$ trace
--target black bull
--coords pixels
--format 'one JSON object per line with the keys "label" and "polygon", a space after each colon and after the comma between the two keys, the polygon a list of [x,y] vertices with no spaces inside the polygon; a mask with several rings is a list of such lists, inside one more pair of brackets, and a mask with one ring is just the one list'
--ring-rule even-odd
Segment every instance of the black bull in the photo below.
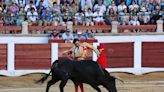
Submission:
{"label": "black bull", "polygon": [[106,70],[102,70],[98,64],[96,62],[88,60],[80,61],[77,62],[69,60],[63,60],[61,61],[57,60],[52,64],[51,71],[49,73],[39,80],[38,79],[37,83],[40,82],[44,83],[43,82],[49,77],[52,72],[52,79],[47,83],[46,92],[48,92],[50,87],[50,86],[54,84],[60,80],[61,80],[61,82],[59,86],[60,88],[60,92],[64,92],[64,87],[69,79],[71,79],[75,85],[78,82],[82,83],[86,83],[90,85],[96,90],[99,92],[101,92],[100,88],[97,86],[101,85],[105,87],[109,92],[117,92],[115,82],[115,78],[109,75],[109,74]]}

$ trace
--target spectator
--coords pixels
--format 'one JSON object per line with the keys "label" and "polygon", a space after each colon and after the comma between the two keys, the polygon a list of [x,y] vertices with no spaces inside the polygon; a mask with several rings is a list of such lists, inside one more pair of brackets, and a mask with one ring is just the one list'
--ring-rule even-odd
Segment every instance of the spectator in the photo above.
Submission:
{"label": "spectator", "polygon": [[148,24],[150,21],[150,17],[149,12],[146,12],[146,8],[142,7],[140,11],[141,11],[139,17],[140,23],[143,24]]}
{"label": "spectator", "polygon": [[9,8],[6,13],[4,15],[4,25],[7,26],[14,25],[14,20],[13,15],[10,11]]}
{"label": "spectator", "polygon": [[116,16],[114,15],[116,15],[113,9],[114,8],[110,8],[108,12],[107,11],[107,16],[104,18],[106,18],[105,21],[107,25],[111,25],[113,20],[114,22],[116,20]]}
{"label": "spectator", "polygon": [[6,4],[3,4],[2,8],[3,12],[4,15],[6,13],[8,8]]}
{"label": "spectator", "polygon": [[40,1],[42,1],[42,5],[46,8],[48,7],[48,0],[37,0],[36,2],[36,6],[39,6]]}
{"label": "spectator", "polygon": [[150,13],[151,12],[154,10],[154,6],[153,6],[151,2],[150,4],[150,0],[145,0],[145,3],[144,1],[142,2],[140,7],[143,8],[141,7],[145,7],[146,11]]}
{"label": "spectator", "polygon": [[26,5],[24,9],[26,13],[27,12],[30,11],[31,8],[34,8],[36,12],[37,10],[32,0],[30,0],[30,3]]}
{"label": "spectator", "polygon": [[59,33],[55,31],[52,31],[54,32],[50,34],[50,38],[51,40],[60,39]]}
{"label": "spectator", "polygon": [[94,39],[95,38],[93,33],[90,31],[88,31],[85,35],[86,39]]}
{"label": "spectator", "polygon": [[93,18],[95,26],[96,25],[105,25],[105,23],[103,18],[103,14],[104,13],[100,12],[100,8],[98,8],[96,12],[94,14],[94,18]]}
{"label": "spectator", "polygon": [[104,0],[104,5],[107,7],[111,5],[111,2],[114,0]]}
{"label": "spectator", "polygon": [[42,22],[38,22],[42,24],[38,24],[41,26],[43,24],[45,26],[50,26],[51,25],[52,17],[51,16],[52,14],[49,8],[48,8],[44,11],[43,11],[42,15],[40,16],[42,16],[40,21]]}
{"label": "spectator", "polygon": [[78,31],[74,38],[77,39],[82,40],[80,39],[85,39],[87,38],[83,35],[82,31]]}
{"label": "spectator", "polygon": [[140,7],[136,4],[135,0],[132,0],[131,4],[128,6],[130,12],[134,10],[134,8],[138,10],[139,8]]}
{"label": "spectator", "polygon": [[127,8],[126,3],[125,5],[125,1],[122,1],[118,6],[118,12],[123,12],[124,9]]}
{"label": "spectator", "polygon": [[105,13],[106,11],[106,9],[105,4],[104,6],[101,0],[97,2],[99,3],[94,6],[94,11],[95,11],[99,8],[101,13]]}
{"label": "spectator", "polygon": [[78,12],[79,8],[79,7],[78,3],[74,2],[71,4],[71,11],[72,9],[71,13],[74,14]]}
{"label": "spectator", "polygon": [[61,13],[61,9],[59,5],[58,6],[57,2],[54,2],[52,7],[50,7],[51,11],[57,11],[60,15]]}
{"label": "spectator", "polygon": [[25,7],[26,3],[26,0],[14,0],[16,4],[20,7]]}
{"label": "spectator", "polygon": [[20,26],[24,20],[25,18],[26,13],[25,12],[23,7],[21,7],[20,6],[19,11],[17,15],[17,18],[16,22],[17,26]]}
{"label": "spectator", "polygon": [[158,5],[156,5],[155,9],[152,13],[152,16],[150,22],[151,20],[151,24],[156,24],[156,21],[160,19],[161,16],[162,18],[162,12],[160,10],[160,6]]}
{"label": "spectator", "polygon": [[15,15],[19,10],[19,7],[15,4],[17,3],[12,2],[12,4],[9,8],[11,13]]}
{"label": "spectator", "polygon": [[111,5],[110,4],[107,10],[107,14],[111,8],[113,9],[115,14],[116,14],[117,10],[117,5],[116,7],[114,0],[113,2],[112,0]]}
{"label": "spectator", "polygon": [[66,30],[62,35],[62,39],[66,41],[67,42],[72,42],[70,41],[74,39],[72,32],[71,34],[71,30]]}
{"label": "spectator", "polygon": [[40,0],[38,5],[36,6],[37,12],[40,16],[45,9],[46,9],[44,5],[43,4],[43,0]]}
{"label": "spectator", "polygon": [[48,0],[48,7],[52,7],[54,2],[58,3],[56,4],[59,5],[60,5],[60,1],[62,0]]}
{"label": "spectator", "polygon": [[129,14],[127,10],[127,8],[125,8],[122,13],[121,11],[119,14],[121,18],[121,25],[128,25],[129,23]]}
{"label": "spectator", "polygon": [[93,6],[92,1],[93,0],[80,0],[80,2],[81,10],[84,11],[86,10],[86,12],[88,8],[91,8],[91,10]]}
{"label": "spectator", "polygon": [[86,26],[90,26],[89,25],[93,26],[94,25],[93,20],[93,13],[90,8],[89,8],[87,12],[85,12],[85,22]]}
{"label": "spectator", "polygon": [[52,23],[50,23],[54,26],[57,26],[60,20],[61,20],[61,16],[58,14],[60,14],[59,11],[53,10],[52,13]]}
{"label": "spectator", "polygon": [[32,25],[37,25],[38,14],[35,10],[35,8],[31,8],[29,12],[27,12],[27,16],[29,24]]}
{"label": "spectator", "polygon": [[84,15],[82,11],[80,11],[76,13],[75,16],[75,23],[74,21],[75,25],[85,25],[84,19]]}

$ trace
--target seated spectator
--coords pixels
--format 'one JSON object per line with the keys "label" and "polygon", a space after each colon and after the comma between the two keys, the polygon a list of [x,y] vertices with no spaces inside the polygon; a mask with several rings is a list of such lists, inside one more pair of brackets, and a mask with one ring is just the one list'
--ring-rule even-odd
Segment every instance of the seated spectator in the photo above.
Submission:
{"label": "seated spectator", "polygon": [[14,19],[13,15],[9,9],[8,9],[6,13],[4,15],[4,19],[3,17],[4,23],[4,25],[7,26],[14,25]]}
{"label": "seated spectator", "polygon": [[82,31],[78,31],[74,38],[79,39],[85,39],[87,38],[83,35]]}
{"label": "seated spectator", "polygon": [[30,11],[31,8],[34,8],[36,12],[37,10],[32,0],[30,0],[30,3],[26,5],[24,9],[26,13],[27,12]]}
{"label": "seated spectator", "polygon": [[11,13],[15,15],[19,10],[19,7],[15,4],[17,3],[12,2],[12,4],[9,8]]}
{"label": "seated spectator", "polygon": [[84,19],[84,15],[82,11],[80,11],[76,13],[75,16],[75,22],[74,20],[75,25],[85,25]]}
{"label": "seated spectator", "polygon": [[57,2],[53,2],[53,6],[49,8],[52,10],[50,11],[57,11],[60,15],[61,13],[61,9],[59,5],[58,6]]}
{"label": "seated spectator", "polygon": [[62,35],[62,39],[65,40],[67,40],[69,42],[74,39],[73,34],[72,35],[71,30],[66,30]]}
{"label": "seated spectator", "polygon": [[103,15],[106,11],[106,9],[105,4],[104,6],[101,0],[97,2],[99,3],[94,6],[94,11],[97,11],[97,9],[100,9],[100,11]]}
{"label": "seated spectator", "polygon": [[36,6],[37,12],[40,16],[42,14],[42,10],[43,12],[46,8],[43,4],[43,0],[40,0],[38,5]]}
{"label": "seated spectator", "polygon": [[111,5],[110,4],[107,10],[107,14],[111,8],[113,9],[115,14],[116,14],[117,10],[117,5],[116,7],[114,0],[113,2],[112,0]]}
{"label": "seated spectator", "polygon": [[48,7],[48,0],[35,0],[36,2],[36,4],[34,5],[39,6],[40,2],[42,2],[42,4],[45,8]]}
{"label": "seated spectator", "polygon": [[126,5],[124,0],[123,2],[122,0],[121,4],[118,5],[118,12],[123,12],[124,9],[128,7]]}
{"label": "seated spectator", "polygon": [[26,0],[12,0],[15,1],[16,4],[20,7],[25,7],[26,3]]}
{"label": "seated spectator", "polygon": [[85,35],[86,39],[94,39],[95,38],[93,33],[90,31],[88,31]]}
{"label": "seated spectator", "polygon": [[142,7],[140,11],[141,11],[139,14],[139,20],[141,24],[148,24],[150,21],[150,13],[148,12],[146,12],[146,8],[144,7]]}
{"label": "seated spectator", "polygon": [[128,25],[129,23],[129,14],[127,10],[127,8],[125,8],[122,13],[121,11],[119,14],[121,19],[121,23],[119,24],[124,25]]}
{"label": "seated spectator", "polygon": [[52,17],[51,16],[52,14],[49,8],[48,8],[44,11],[43,11],[42,15],[40,16],[42,16],[40,21],[42,21],[39,23],[42,23],[38,25],[41,26],[43,24],[45,26],[50,26],[51,25]]}
{"label": "seated spectator", "polygon": [[135,0],[132,0],[131,4],[128,6],[129,10],[129,11],[133,11],[134,9],[134,8],[138,10],[139,8],[140,7],[136,4]]}
{"label": "seated spectator", "polygon": [[154,7],[150,1],[151,0],[146,0],[142,2],[140,7],[142,8],[143,6],[145,8],[147,12],[150,12],[154,10]]}
{"label": "seated spectator", "polygon": [[37,25],[38,14],[35,10],[34,8],[31,8],[29,12],[27,12],[27,16],[29,24],[30,25]]}
{"label": "seated spectator", "polygon": [[114,0],[102,0],[104,1],[104,5],[107,7],[111,5],[111,2]]}
{"label": "seated spectator", "polygon": [[107,16],[105,17],[105,21],[107,25],[112,25],[112,21],[115,21],[116,20],[116,16],[114,15],[116,15],[113,8],[110,8],[108,12],[107,11]]}
{"label": "seated spectator", "polygon": [[79,4],[74,1],[71,5],[71,13],[74,14],[78,12],[79,8]]}
{"label": "seated spectator", "polygon": [[51,40],[60,39],[59,33],[55,31],[52,31],[54,32],[50,34],[50,38]]}
{"label": "seated spectator", "polygon": [[94,15],[93,21],[94,19],[94,24],[97,25],[105,25],[105,23],[103,17],[103,13],[99,11],[101,10],[98,8],[96,12],[92,15]]}
{"label": "seated spectator", "polygon": [[86,26],[91,26],[89,25],[93,26],[94,25],[93,20],[93,13],[90,8],[86,11],[88,12],[85,12],[85,22]]}
{"label": "seated spectator", "polygon": [[81,0],[81,10],[84,12],[88,10],[88,8],[91,8],[92,10],[93,5],[92,4],[92,0]]}
{"label": "seated spectator", "polygon": [[17,26],[20,26],[24,20],[26,14],[23,7],[21,7],[20,6],[19,11],[17,15],[17,19],[16,22]]}

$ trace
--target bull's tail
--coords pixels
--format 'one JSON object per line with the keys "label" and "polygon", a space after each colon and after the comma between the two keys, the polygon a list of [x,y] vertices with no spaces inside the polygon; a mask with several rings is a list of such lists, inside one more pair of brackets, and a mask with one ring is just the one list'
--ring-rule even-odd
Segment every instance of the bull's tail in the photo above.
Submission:
{"label": "bull's tail", "polygon": [[46,81],[47,79],[51,73],[51,69],[50,71],[47,75],[46,73],[45,76],[44,76],[40,79],[35,82],[37,83],[44,83],[45,79]]}

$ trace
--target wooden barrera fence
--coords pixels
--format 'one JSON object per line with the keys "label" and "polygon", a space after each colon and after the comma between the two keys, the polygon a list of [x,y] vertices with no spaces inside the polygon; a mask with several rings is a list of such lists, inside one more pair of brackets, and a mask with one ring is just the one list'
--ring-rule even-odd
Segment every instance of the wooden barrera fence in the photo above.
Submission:
{"label": "wooden barrera fence", "polygon": [[[127,30],[131,30],[135,29],[144,30],[156,30],[157,26],[158,25],[141,25],[137,26],[127,25],[120,25],[116,28],[119,30],[124,30],[122,31]],[[54,30],[58,30],[58,31],[62,30],[66,30],[68,28],[65,26],[28,26],[28,30],[29,32],[34,30],[39,31]],[[75,30],[112,30],[112,26],[106,26],[108,25],[103,26],[103,25],[101,26],[73,26],[72,29]],[[0,31],[7,31],[9,30],[14,32],[12,33],[17,33],[17,31],[21,31],[22,30],[22,26],[1,26],[0,29]],[[164,28],[163,29],[164,31]]]}

